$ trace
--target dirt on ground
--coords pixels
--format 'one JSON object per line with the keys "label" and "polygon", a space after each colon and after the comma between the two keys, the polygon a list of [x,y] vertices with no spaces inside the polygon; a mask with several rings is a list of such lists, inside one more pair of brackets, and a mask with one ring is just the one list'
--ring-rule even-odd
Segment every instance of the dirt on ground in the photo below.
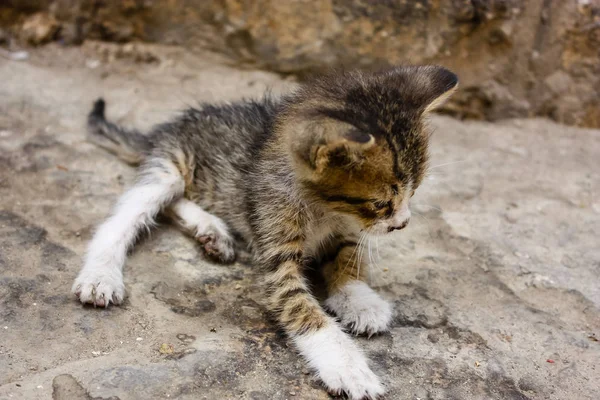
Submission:
{"label": "dirt on ground", "polygon": [[[129,297],[123,306],[106,309],[83,307],[69,291],[93,232],[134,176],[134,170],[85,140],[85,117],[95,97],[104,96],[109,117],[126,125],[147,128],[200,101],[225,101],[260,95],[267,87],[278,93],[296,85],[274,74],[225,66],[217,55],[191,54],[177,47],[116,45],[87,42],[77,49],[50,45],[31,52],[26,60],[0,59],[0,329],[0,399],[329,399],[267,315],[256,269],[241,262],[227,267],[204,261],[198,244],[165,222],[137,246],[126,266],[125,279]],[[600,131],[559,125],[544,119],[506,120],[495,123],[462,122],[446,117],[433,117],[432,171],[411,204],[416,215],[407,229],[368,245],[372,285],[395,306],[395,319],[390,333],[356,340],[369,356],[374,370],[384,380],[388,399],[597,399],[599,395],[600,325],[600,163]]]}

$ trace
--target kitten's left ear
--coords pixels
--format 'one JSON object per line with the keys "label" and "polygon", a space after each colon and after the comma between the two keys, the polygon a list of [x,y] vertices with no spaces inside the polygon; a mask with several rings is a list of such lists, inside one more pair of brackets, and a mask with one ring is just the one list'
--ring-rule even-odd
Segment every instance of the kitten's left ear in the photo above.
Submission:
{"label": "kitten's left ear", "polygon": [[424,110],[424,114],[430,112],[436,109],[446,102],[447,99],[457,90],[459,82],[458,76],[449,70],[439,66],[427,66],[430,79],[430,96]]}
{"label": "kitten's left ear", "polygon": [[459,80],[457,75],[444,67],[432,65],[420,66],[403,67],[398,70],[399,74],[404,74],[407,83],[406,92],[415,98],[424,114],[430,112],[440,107],[455,91],[458,87]]}

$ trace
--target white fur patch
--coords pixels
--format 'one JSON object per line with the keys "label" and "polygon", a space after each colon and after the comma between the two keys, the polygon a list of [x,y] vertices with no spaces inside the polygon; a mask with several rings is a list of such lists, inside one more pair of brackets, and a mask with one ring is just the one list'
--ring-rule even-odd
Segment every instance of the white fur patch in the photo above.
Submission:
{"label": "white fur patch", "polygon": [[337,394],[346,393],[351,400],[374,399],[383,394],[384,389],[377,376],[372,372],[367,363],[367,359],[356,345],[341,329],[335,322],[331,321],[327,326],[316,332],[297,336],[293,338],[296,347],[330,392]]}
{"label": "white fur patch", "polygon": [[352,281],[330,296],[325,302],[325,307],[334,312],[339,318],[342,325],[347,326],[356,334],[360,334],[365,333],[371,335],[380,332],[387,331],[392,318],[392,310],[390,304],[379,296],[378,294],[365,283],[361,281]]}
{"label": "white fur patch", "polygon": [[140,230],[149,227],[157,213],[175,197],[182,194],[184,187],[183,179],[174,166],[165,163],[162,168],[150,169],[144,179],[126,192],[121,198],[113,215],[102,224],[97,231],[89,246],[84,265],[73,285],[72,290],[79,298],[82,303],[91,303],[98,306],[107,306],[111,303],[116,304],[121,303],[125,295],[122,273],[128,250],[133,244]]}

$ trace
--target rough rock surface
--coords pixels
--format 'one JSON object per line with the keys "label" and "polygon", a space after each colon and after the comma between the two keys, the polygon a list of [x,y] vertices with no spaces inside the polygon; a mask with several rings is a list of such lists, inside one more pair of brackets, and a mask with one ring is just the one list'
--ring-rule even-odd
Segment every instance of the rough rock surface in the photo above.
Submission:
{"label": "rough rock surface", "polygon": [[183,45],[192,50],[213,49],[227,55],[235,63],[241,62],[284,73],[305,74],[335,66],[373,66],[398,63],[441,63],[459,72],[463,89],[446,108],[447,112],[460,117],[493,120],[501,118],[542,115],[570,125],[600,127],[600,0],[420,0],[416,1],[314,0],[277,1],[269,0],[186,0],[152,1],[142,0],[108,1],[59,0],[27,1],[7,1],[0,8],[0,25],[10,25],[18,33],[28,12],[45,11],[62,23],[58,37],[64,43],[80,43],[86,38],[120,42],[138,40]]}
{"label": "rough rock surface", "polygon": [[45,13],[37,13],[26,19],[22,27],[22,39],[31,44],[36,45],[42,44],[51,41],[57,33],[59,29],[59,22],[52,16]]}
{"label": "rough rock surface", "polygon": [[[92,232],[133,177],[133,170],[84,140],[84,120],[92,101],[100,94],[107,99],[109,116],[126,124],[146,127],[199,100],[216,101],[258,95],[269,85],[276,92],[294,84],[272,74],[224,67],[216,57],[205,54],[198,58],[178,48],[142,47],[134,49],[101,45],[67,49],[52,45],[33,51],[27,63],[0,59],[0,76],[11,77],[0,84],[0,398],[5,399],[281,399],[328,399],[327,394],[313,381],[302,362],[266,317],[257,275],[248,265],[219,266],[203,261],[196,244],[167,223],[139,244],[127,264],[125,276],[130,297],[122,307],[97,309],[80,306],[68,292]],[[541,119],[504,121],[494,124],[435,117],[431,175],[412,202],[417,215],[406,230],[370,245],[373,285],[394,304],[396,316],[390,333],[369,339],[355,338],[388,388],[387,399],[598,399],[600,339],[600,216],[599,189],[600,131],[567,127]],[[134,56],[151,53],[153,63]]]}

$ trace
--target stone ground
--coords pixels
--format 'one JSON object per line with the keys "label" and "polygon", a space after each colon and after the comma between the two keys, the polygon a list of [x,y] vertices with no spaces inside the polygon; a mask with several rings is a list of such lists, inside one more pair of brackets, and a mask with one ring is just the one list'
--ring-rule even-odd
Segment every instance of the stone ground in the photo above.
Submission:
{"label": "stone ground", "polygon": [[[204,262],[196,243],[165,223],[138,246],[128,263],[125,274],[129,297],[123,307],[96,309],[81,306],[69,292],[91,233],[132,178],[135,171],[84,140],[84,117],[95,97],[105,96],[110,117],[126,124],[148,127],[198,100],[219,101],[260,94],[268,86],[276,92],[294,84],[275,75],[258,71],[242,71],[224,65],[212,54],[199,59],[178,48],[157,47],[133,48],[88,43],[81,48],[46,47],[33,52],[25,62],[0,58],[0,340],[0,398],[27,399],[324,399],[328,397],[266,316],[257,274],[247,265],[220,266]],[[371,339],[357,338],[388,388],[387,399],[597,399],[600,395],[600,246],[600,131],[570,128],[542,120],[513,120],[492,124],[437,117],[430,122],[434,127],[432,173],[412,203],[418,215],[407,229],[371,246],[372,284],[395,305],[396,316],[391,332]]]}

